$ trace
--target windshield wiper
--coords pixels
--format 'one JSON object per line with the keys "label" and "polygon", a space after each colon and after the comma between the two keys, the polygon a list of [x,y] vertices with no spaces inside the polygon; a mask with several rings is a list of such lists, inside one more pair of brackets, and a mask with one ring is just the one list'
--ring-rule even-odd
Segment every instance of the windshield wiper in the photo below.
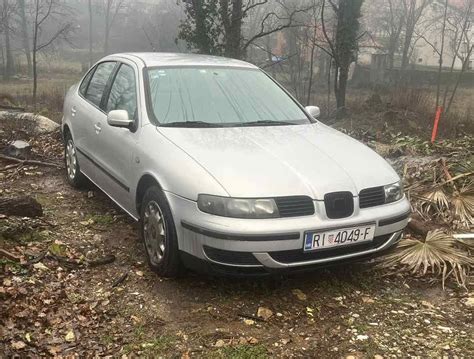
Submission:
{"label": "windshield wiper", "polygon": [[223,127],[221,124],[205,122],[203,121],[183,121],[181,122],[174,122],[162,124],[161,123],[160,127],[168,127],[199,128],[222,127]]}
{"label": "windshield wiper", "polygon": [[271,125],[275,126],[288,125],[293,125],[297,124],[297,123],[282,121],[261,120],[260,120],[259,121],[255,121],[239,123],[238,126],[243,126],[241,127],[248,126],[266,126]]}

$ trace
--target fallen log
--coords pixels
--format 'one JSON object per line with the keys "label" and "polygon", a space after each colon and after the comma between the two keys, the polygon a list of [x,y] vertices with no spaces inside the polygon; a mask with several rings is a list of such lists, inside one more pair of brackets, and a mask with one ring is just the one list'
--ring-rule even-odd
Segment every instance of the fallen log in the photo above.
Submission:
{"label": "fallen log", "polygon": [[11,198],[0,197],[0,213],[7,216],[34,217],[42,217],[43,213],[42,205],[38,202],[32,197],[28,196],[23,196],[21,197],[9,197]]}

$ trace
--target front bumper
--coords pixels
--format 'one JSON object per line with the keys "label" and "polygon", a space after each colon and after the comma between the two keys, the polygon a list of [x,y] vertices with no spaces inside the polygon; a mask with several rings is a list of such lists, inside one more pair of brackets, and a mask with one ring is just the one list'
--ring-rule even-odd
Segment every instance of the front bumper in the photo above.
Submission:
{"label": "front bumper", "polygon": [[[355,199],[353,216],[341,219],[330,219],[325,216],[324,204],[315,200],[316,214],[302,217],[267,219],[239,219],[214,216],[199,211],[195,202],[168,192],[166,194],[172,209],[178,237],[179,247],[186,257],[192,256],[206,262],[235,271],[241,269],[270,271],[289,269],[298,269],[375,256],[394,246],[400,239],[402,231],[407,226],[410,210],[410,204],[405,198],[397,202],[371,208],[359,209],[358,198]],[[375,236],[373,241],[313,252],[303,252],[304,232],[309,231],[334,229],[360,225],[368,223],[376,223]]]}

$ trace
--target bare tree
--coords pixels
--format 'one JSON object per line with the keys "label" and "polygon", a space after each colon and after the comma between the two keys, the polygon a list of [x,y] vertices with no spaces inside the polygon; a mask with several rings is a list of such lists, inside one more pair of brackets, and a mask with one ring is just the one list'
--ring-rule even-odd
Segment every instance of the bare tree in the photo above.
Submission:
{"label": "bare tree", "polygon": [[27,70],[28,76],[32,76],[32,65],[31,52],[29,35],[28,28],[28,23],[26,15],[26,9],[25,0],[19,0],[18,3],[21,28],[21,35],[23,48],[27,61]]}
{"label": "bare tree", "polygon": [[[445,115],[449,112],[463,74],[467,70],[467,66],[473,52],[474,47],[473,43],[474,37],[473,33],[468,30],[470,25],[474,19],[473,17],[474,13],[474,1],[469,1],[464,4],[464,8],[459,9],[455,8],[455,15],[452,20],[448,17],[448,22],[454,30],[452,33],[451,43],[453,44],[453,56],[449,72],[452,78],[456,58],[461,59],[461,71],[459,72],[455,82],[454,87],[448,101],[447,99],[450,89],[450,83],[448,82],[445,88],[442,105],[444,110]],[[464,51],[460,51],[463,45],[465,47]]]}
{"label": "bare tree", "polygon": [[306,8],[298,8],[288,13],[284,0],[276,0],[273,4],[273,8],[264,15],[255,33],[248,34],[247,38],[243,36],[243,24],[248,15],[257,8],[268,4],[269,0],[195,0],[184,0],[186,18],[181,24],[178,38],[186,41],[191,48],[196,48],[200,53],[216,54],[236,58],[245,58],[247,49],[257,40],[294,25],[295,15],[308,9]]}
{"label": "bare tree", "polygon": [[[473,50],[472,40],[474,35],[469,31],[470,22],[474,20],[473,15],[474,1],[466,1],[463,5],[452,6],[448,0],[445,0],[442,9],[441,14],[435,11],[433,15],[434,25],[441,23],[440,31],[433,31],[440,34],[440,47],[437,46],[438,42],[421,34],[417,34],[425,43],[431,47],[438,57],[438,70],[436,100],[436,108],[441,105],[444,116],[448,113],[455,96],[463,74],[467,69],[467,65]],[[451,56],[451,61],[441,102],[441,89],[442,85],[441,76],[443,70],[444,58]],[[453,71],[457,60],[461,62],[461,69],[457,74]],[[447,52],[446,46],[446,42],[450,47]],[[437,5],[436,10],[442,7]],[[450,89],[453,82],[454,88]]]}
{"label": "bare tree", "polygon": [[92,51],[93,43],[93,15],[92,0],[88,0],[88,5],[89,25],[89,66],[92,67],[93,59]]}
{"label": "bare tree", "polygon": [[404,0],[375,0],[367,3],[366,2],[365,15],[367,30],[372,37],[377,38],[377,46],[380,46],[386,53],[388,57],[388,66],[391,70],[394,66],[395,54],[399,51],[401,39],[402,30],[405,23],[405,19],[403,3]]}
{"label": "bare tree", "polygon": [[441,77],[443,62],[444,47],[445,43],[446,22],[448,10],[448,0],[445,0],[444,7],[442,26],[441,35],[441,47],[439,53],[439,58],[438,75],[437,80],[436,101],[436,108],[438,108],[439,104],[440,91],[441,81]]}
{"label": "bare tree", "polygon": [[[62,23],[59,21],[65,17],[64,7],[59,0],[34,0],[33,19],[33,56],[32,60],[33,74],[33,106],[36,111],[37,99],[37,84],[38,76],[37,61],[38,53],[44,50],[62,38],[65,39],[68,34],[71,30],[71,23]],[[50,26],[53,21],[59,23],[51,35],[43,39],[43,29],[47,23]]]}
{"label": "bare tree", "polygon": [[401,66],[402,72],[406,69],[408,65],[414,38],[416,27],[432,0],[402,0],[405,21],[404,28],[404,36],[402,52],[402,61]]}
{"label": "bare tree", "polygon": [[[336,2],[335,0],[328,0],[322,2],[321,17],[321,21],[323,33],[329,48],[328,53],[333,58],[335,67],[334,93],[336,98],[337,112],[338,117],[344,116],[346,111],[345,106],[346,91],[350,64],[355,61],[358,50],[358,42],[360,38],[359,29],[360,25],[359,21],[363,0],[340,0]],[[325,16],[325,11],[329,5],[334,15],[330,20],[333,25],[333,30],[331,35],[328,29],[329,20]]]}
{"label": "bare tree", "polygon": [[4,34],[5,46],[5,53],[6,61],[4,75],[5,79],[9,79],[15,72],[13,60],[11,41],[11,35],[12,31],[11,26],[11,17],[13,13],[13,7],[9,0],[3,0],[2,4],[1,13],[1,20],[2,20],[0,25]]}
{"label": "bare tree", "polygon": [[104,49],[103,47],[104,54],[108,54],[109,50],[109,44],[110,32],[118,14],[124,8],[125,4],[125,0],[105,0],[104,8],[105,12],[105,20],[104,24],[105,28],[104,35]]}

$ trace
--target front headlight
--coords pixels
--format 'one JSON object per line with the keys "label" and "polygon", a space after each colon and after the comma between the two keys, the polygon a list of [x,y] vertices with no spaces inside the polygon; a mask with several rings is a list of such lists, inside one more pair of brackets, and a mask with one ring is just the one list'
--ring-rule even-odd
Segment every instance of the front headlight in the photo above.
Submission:
{"label": "front headlight", "polygon": [[249,199],[237,198],[223,197],[204,194],[199,194],[197,203],[200,210],[207,213],[221,216],[239,218],[251,218],[255,219],[260,218],[275,218],[279,217],[278,207],[273,199]]}
{"label": "front headlight", "polygon": [[384,186],[385,194],[385,203],[389,203],[394,202],[400,200],[403,196],[403,191],[402,186],[400,182]]}

